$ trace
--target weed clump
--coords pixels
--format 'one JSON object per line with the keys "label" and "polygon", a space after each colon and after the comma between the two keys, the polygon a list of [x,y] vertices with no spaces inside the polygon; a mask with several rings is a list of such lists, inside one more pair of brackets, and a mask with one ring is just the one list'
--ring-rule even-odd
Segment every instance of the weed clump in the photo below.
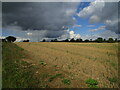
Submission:
{"label": "weed clump", "polygon": [[71,81],[67,79],[62,80],[63,83],[67,85],[70,85],[71,83]]}
{"label": "weed clump", "polygon": [[117,82],[117,78],[109,78],[107,79],[111,82],[109,83],[116,83]]}
{"label": "weed clump", "polygon": [[44,61],[40,61],[40,64],[46,66],[47,65]]}
{"label": "weed clump", "polygon": [[88,87],[91,88],[98,88],[97,84],[98,86],[98,81],[90,78],[91,79],[88,79],[85,81],[87,85],[88,83]]}

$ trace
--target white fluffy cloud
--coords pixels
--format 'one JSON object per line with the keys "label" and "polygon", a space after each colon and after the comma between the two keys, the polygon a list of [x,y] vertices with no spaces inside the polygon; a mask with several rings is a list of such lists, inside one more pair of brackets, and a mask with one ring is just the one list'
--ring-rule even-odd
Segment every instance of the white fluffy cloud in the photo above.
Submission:
{"label": "white fluffy cloud", "polygon": [[80,12],[79,14],[78,12],[78,16],[83,17],[84,17],[84,18],[89,16],[95,12],[95,11],[99,12],[102,11],[102,7],[104,7],[104,2],[96,2],[100,0],[95,0],[97,1],[91,2],[90,6],[89,6],[85,8],[81,11]]}
{"label": "white fluffy cloud", "polygon": [[99,23],[104,23],[106,25],[106,29],[109,30],[114,31],[112,32],[120,33],[120,31],[118,31],[118,3],[116,2],[106,2],[106,0],[96,0],[93,2],[91,2],[90,6],[86,7],[81,11],[78,13],[78,16],[84,18],[89,18],[89,22],[92,24]]}
{"label": "white fluffy cloud", "polygon": [[70,40],[72,38],[77,39],[81,37],[80,34],[75,34],[74,31],[69,31],[70,36]]}

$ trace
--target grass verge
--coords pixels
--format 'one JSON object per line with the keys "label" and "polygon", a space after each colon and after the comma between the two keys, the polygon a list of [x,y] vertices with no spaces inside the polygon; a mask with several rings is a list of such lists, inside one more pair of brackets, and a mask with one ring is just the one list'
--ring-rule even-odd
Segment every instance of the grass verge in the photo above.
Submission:
{"label": "grass verge", "polygon": [[38,82],[37,78],[34,75],[35,69],[34,71],[34,67],[30,64],[24,61],[21,60],[26,57],[24,53],[24,49],[21,48],[16,45],[17,44],[11,43],[3,43],[2,46],[2,77],[3,75],[2,80],[2,87],[5,88],[27,88],[38,87],[39,80]]}

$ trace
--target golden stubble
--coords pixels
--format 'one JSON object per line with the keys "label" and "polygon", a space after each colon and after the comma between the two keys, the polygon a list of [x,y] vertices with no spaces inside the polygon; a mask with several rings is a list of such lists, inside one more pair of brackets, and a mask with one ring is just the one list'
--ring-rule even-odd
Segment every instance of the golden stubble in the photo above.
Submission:
{"label": "golden stubble", "polygon": [[[41,60],[44,61],[50,66],[56,65],[60,67],[61,69],[61,71],[65,71],[70,73],[70,75],[68,75],[74,79],[80,79],[84,81],[89,78],[91,78],[95,79],[99,81],[99,87],[107,87],[111,88],[113,87],[117,87],[117,84],[111,84],[108,79],[109,78],[114,77],[118,77],[118,70],[117,65],[118,67],[117,47],[117,44],[115,43],[111,44],[105,43],[101,44],[97,43],[63,43],[56,42],[58,43],[44,42],[20,42],[15,44],[25,49],[31,56],[31,60],[27,62],[37,63],[36,64],[40,62]],[[112,66],[112,64],[113,63],[117,66]]]}

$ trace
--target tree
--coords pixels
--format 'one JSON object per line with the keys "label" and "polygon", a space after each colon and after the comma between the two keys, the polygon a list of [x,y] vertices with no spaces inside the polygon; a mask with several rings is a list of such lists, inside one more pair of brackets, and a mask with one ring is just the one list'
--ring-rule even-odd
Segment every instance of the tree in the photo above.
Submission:
{"label": "tree", "polygon": [[58,40],[56,39],[52,40],[50,41],[52,42],[58,42]]}
{"label": "tree", "polygon": [[114,42],[113,38],[109,38],[108,41],[109,43],[113,43]]}
{"label": "tree", "polygon": [[92,39],[90,39],[90,42],[92,42]]}
{"label": "tree", "polygon": [[87,39],[85,40],[83,41],[85,42],[89,42],[89,40]]}
{"label": "tree", "polygon": [[23,42],[29,42],[29,40],[23,40]]}
{"label": "tree", "polygon": [[73,38],[69,41],[71,42],[75,42],[74,38]]}
{"label": "tree", "polygon": [[46,40],[44,38],[42,42],[46,42]]}
{"label": "tree", "polygon": [[6,39],[2,39],[2,42],[6,42]]}
{"label": "tree", "polygon": [[51,40],[51,42],[54,42],[54,40]]}
{"label": "tree", "polygon": [[70,41],[67,39],[63,41],[68,42]]}
{"label": "tree", "polygon": [[5,38],[7,42],[13,42],[17,39],[16,38],[12,36],[9,36]]}
{"label": "tree", "polygon": [[81,40],[80,38],[80,42],[83,42],[82,38]]}
{"label": "tree", "polygon": [[119,39],[115,38],[115,42],[118,42],[118,40]]}
{"label": "tree", "polygon": [[95,41],[99,43],[103,42],[103,38],[100,37],[95,40]]}
{"label": "tree", "polygon": [[117,40],[117,42],[120,42],[120,40]]}
{"label": "tree", "polygon": [[106,39],[102,40],[105,42],[106,42]]}
{"label": "tree", "polygon": [[54,42],[58,42],[58,40],[56,39],[54,39]]}
{"label": "tree", "polygon": [[82,42],[82,39],[77,39],[76,42]]}
{"label": "tree", "polygon": [[79,39],[76,39],[76,42],[79,42]]}

